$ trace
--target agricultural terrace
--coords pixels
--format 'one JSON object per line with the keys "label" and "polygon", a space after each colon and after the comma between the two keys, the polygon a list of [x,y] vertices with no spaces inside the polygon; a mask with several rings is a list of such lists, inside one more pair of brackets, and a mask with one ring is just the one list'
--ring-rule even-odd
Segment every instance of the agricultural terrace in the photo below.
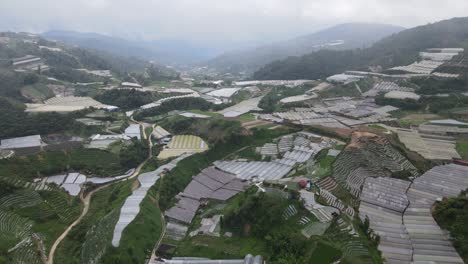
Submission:
{"label": "agricultural terrace", "polygon": [[38,190],[39,185],[11,178],[6,179],[2,178],[0,181],[2,185],[0,195],[0,260],[4,260],[8,263],[42,263],[40,256],[37,251],[38,247],[42,248],[41,254],[46,255],[52,244],[68,225],[76,219],[80,213],[82,207],[76,199],[72,199],[63,191],[50,187],[46,189],[42,187]]}

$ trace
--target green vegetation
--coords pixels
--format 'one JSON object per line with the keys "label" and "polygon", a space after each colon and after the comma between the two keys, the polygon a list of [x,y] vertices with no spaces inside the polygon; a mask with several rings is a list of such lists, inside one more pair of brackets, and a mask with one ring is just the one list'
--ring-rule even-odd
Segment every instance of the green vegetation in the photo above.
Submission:
{"label": "green vegetation", "polygon": [[177,247],[176,256],[196,256],[215,259],[229,259],[242,258],[249,254],[267,256],[267,250],[264,242],[255,238],[249,237],[225,237],[215,238],[207,236],[196,236],[185,240]]}
{"label": "green vegetation", "polygon": [[[287,199],[276,193],[257,193],[258,189],[253,187],[231,199],[225,206],[219,207],[215,204],[209,209],[204,210],[204,214],[223,214],[222,227],[222,233],[229,231],[233,232],[233,237],[219,237],[197,236],[185,239],[177,248],[175,255],[180,256],[202,256],[212,258],[241,258],[248,254],[261,255],[265,257],[269,263],[304,263],[310,254],[310,243],[299,233],[303,226],[299,221],[304,215],[316,222],[314,217],[302,207],[300,203],[293,194],[291,199]],[[297,208],[297,214],[291,215],[288,219],[282,216],[290,204]]]}
{"label": "green vegetation", "polygon": [[46,85],[42,84],[34,84],[32,85],[28,85],[21,88],[21,93],[24,97],[29,99],[33,101],[34,102],[40,102],[54,96],[54,94]]}
{"label": "green vegetation", "polygon": [[111,247],[104,256],[101,263],[108,264],[144,263],[146,259],[150,256],[156,242],[159,238],[161,234],[162,224],[160,216],[161,214],[156,201],[157,197],[157,191],[158,183],[150,189],[150,190],[140,206],[140,211],[136,218],[125,228],[118,248]]}
{"label": "green vegetation", "polygon": [[317,155],[315,159],[316,159],[313,169],[314,171],[312,174],[313,177],[323,178],[331,175],[332,173],[332,165],[333,163],[336,159],[336,157],[330,156],[328,154],[329,149],[327,149],[320,151]]}
{"label": "green vegetation", "polygon": [[[95,193],[91,200],[89,210],[87,214],[78,225],[73,228],[67,236],[61,243],[57,249],[54,259],[57,263],[72,264],[84,263],[83,260],[97,258],[97,261],[108,249],[111,245],[110,243],[115,225],[117,223],[119,214],[118,213],[125,200],[131,193],[131,186],[134,181],[126,181],[108,187]],[[90,230],[96,230],[102,237],[98,240]],[[91,247],[87,245],[92,242],[97,242]]]}
{"label": "green vegetation", "polygon": [[117,106],[122,109],[127,110],[134,109],[157,100],[150,92],[146,92],[138,91],[134,89],[129,90],[125,89],[126,90],[108,90],[103,93],[96,96],[95,99],[105,104]]}
{"label": "green vegetation", "polygon": [[367,126],[370,128],[375,129],[381,131],[387,131],[387,129],[379,125],[373,124]]}
{"label": "green vegetation", "polygon": [[463,159],[468,159],[468,140],[461,140],[456,143],[456,149],[457,151]]}
{"label": "green vegetation", "polygon": [[330,245],[324,242],[320,241],[321,242],[318,242],[313,254],[312,253],[310,264],[327,264],[332,263],[340,259],[341,255],[342,255],[341,251]]}
{"label": "green vegetation", "polygon": [[175,116],[177,117],[169,118],[159,123],[162,126],[173,134],[189,134],[199,136],[204,139],[211,143],[223,142],[232,135],[237,135],[241,133],[241,126],[239,122],[226,120],[222,119],[207,119],[187,118],[179,116]]}
{"label": "green vegetation", "polygon": [[326,98],[341,97],[345,96],[350,97],[358,97],[362,95],[359,91],[359,90],[363,93],[364,93],[372,88],[373,84],[373,79],[371,78],[365,78],[355,83],[351,83],[343,85],[337,85],[329,89],[319,92],[320,97],[322,98]]}
{"label": "green vegetation", "polygon": [[122,165],[119,155],[106,151],[94,149],[77,149],[67,152],[43,152],[36,155],[32,155],[23,157],[17,157],[7,160],[0,160],[0,176],[11,177],[17,177],[30,180],[39,176],[47,176],[64,172],[70,170],[75,171],[79,171],[89,176],[96,176],[101,177],[122,174],[130,168]]}
{"label": "green vegetation", "polygon": [[307,86],[300,86],[292,88],[284,87],[273,87],[270,92],[261,99],[258,106],[266,112],[272,112],[279,111],[281,108],[279,101],[284,98],[303,94],[311,88]]}
{"label": "green vegetation", "polygon": [[159,202],[162,209],[164,210],[170,207],[176,194],[180,192],[188,185],[191,180],[193,175],[195,175],[205,168],[211,165],[212,162],[222,159],[232,153],[249,146],[260,146],[271,141],[279,136],[294,132],[289,129],[261,130],[253,129],[253,135],[247,136],[236,134],[232,134],[227,137],[224,142],[220,142],[211,147],[209,151],[201,154],[196,154],[178,163],[177,167],[172,170],[168,175],[161,179],[160,198]]}
{"label": "green vegetation", "polygon": [[61,132],[69,130],[79,130],[83,126],[75,121],[75,119],[83,116],[87,111],[69,113],[71,114],[59,114],[54,112],[50,113],[41,113],[30,115],[24,112],[24,105],[18,102],[6,98],[0,97],[0,138],[5,138],[39,134],[45,134]]}
{"label": "green vegetation", "polygon": [[424,95],[431,95],[447,93],[460,93],[468,91],[468,76],[464,76],[460,79],[448,79],[426,78],[416,78],[410,81],[419,87],[420,87],[417,92]]}
{"label": "green vegetation", "polygon": [[147,158],[148,154],[148,147],[146,142],[133,138],[131,144],[123,147],[120,152],[120,163],[123,167],[128,168],[135,168],[140,164]]}
{"label": "green vegetation", "polygon": [[384,106],[385,105],[389,105],[397,107],[404,110],[411,110],[413,111],[423,109],[424,106],[422,102],[410,99],[399,99],[385,98],[383,93],[375,98],[375,100],[376,104]]}
{"label": "green vegetation", "polygon": [[444,229],[450,231],[450,234],[453,239],[454,245],[460,255],[463,259],[465,263],[468,262],[468,227],[466,224],[468,221],[468,203],[467,190],[458,197],[445,200],[437,204],[433,213],[434,217],[439,225]]}
{"label": "green vegetation", "polygon": [[44,246],[47,251],[58,236],[62,233],[65,228],[79,216],[81,210],[81,206],[77,198],[72,198],[62,190],[53,188],[48,191],[35,191],[31,189],[21,189],[2,181],[2,192],[0,192],[0,215],[2,219],[2,224],[0,228],[0,263],[17,263],[22,260],[26,263],[34,263],[38,256],[34,244],[24,244],[14,251],[9,253],[7,251],[12,248],[23,239],[32,235],[32,233],[36,233],[40,236]]}

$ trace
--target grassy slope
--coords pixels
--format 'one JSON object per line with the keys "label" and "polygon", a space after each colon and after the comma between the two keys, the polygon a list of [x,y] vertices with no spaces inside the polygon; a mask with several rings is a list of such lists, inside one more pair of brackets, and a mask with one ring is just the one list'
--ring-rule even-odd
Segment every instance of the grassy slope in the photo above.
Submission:
{"label": "grassy slope", "polygon": [[456,147],[457,151],[463,159],[468,159],[468,140],[461,140],[456,143]]}

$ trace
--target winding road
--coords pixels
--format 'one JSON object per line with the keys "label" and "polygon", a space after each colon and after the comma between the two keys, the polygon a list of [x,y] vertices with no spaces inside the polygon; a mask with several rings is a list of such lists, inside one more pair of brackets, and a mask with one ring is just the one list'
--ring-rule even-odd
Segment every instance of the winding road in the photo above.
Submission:
{"label": "winding road", "polygon": [[54,256],[56,250],[59,245],[72,229],[81,222],[88,212],[91,199],[94,193],[95,193],[115,183],[125,181],[134,178],[139,175],[141,170],[148,160],[150,160],[152,156],[152,143],[150,135],[146,135],[145,128],[151,125],[154,129],[154,125],[149,124],[145,123],[138,122],[131,120],[141,125],[144,139],[148,139],[148,143],[149,149],[148,157],[136,168],[133,174],[126,178],[117,181],[111,182],[101,186],[84,196],[83,192],[80,193],[80,199],[83,204],[83,209],[79,217],[65,229],[63,233],[57,238],[51,247],[49,253],[47,261],[45,264],[54,264],[53,260]]}

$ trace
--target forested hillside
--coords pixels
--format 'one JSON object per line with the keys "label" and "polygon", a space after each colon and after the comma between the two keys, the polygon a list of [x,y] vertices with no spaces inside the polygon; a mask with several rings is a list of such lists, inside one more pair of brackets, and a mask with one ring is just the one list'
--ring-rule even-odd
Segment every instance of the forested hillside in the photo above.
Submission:
{"label": "forested hillside", "polygon": [[367,47],[384,37],[391,35],[404,29],[404,28],[396,26],[380,24],[349,23],[331,27],[315,33],[299,37],[285,41],[245,50],[229,52],[219,56],[205,63],[206,66],[214,68],[221,72],[238,72],[245,71],[252,72],[269,63],[292,56],[298,56],[322,49],[327,49],[340,50]]}
{"label": "forested hillside", "polygon": [[253,76],[254,79],[315,79],[322,78],[348,70],[365,70],[370,66],[380,65],[385,68],[400,65],[408,64],[414,62],[417,58],[419,51],[429,48],[446,47],[463,47],[468,48],[468,18],[455,18],[406,30],[377,42],[371,48],[340,51],[328,50],[322,50],[298,57],[290,57],[284,60],[271,63],[256,72]]}

